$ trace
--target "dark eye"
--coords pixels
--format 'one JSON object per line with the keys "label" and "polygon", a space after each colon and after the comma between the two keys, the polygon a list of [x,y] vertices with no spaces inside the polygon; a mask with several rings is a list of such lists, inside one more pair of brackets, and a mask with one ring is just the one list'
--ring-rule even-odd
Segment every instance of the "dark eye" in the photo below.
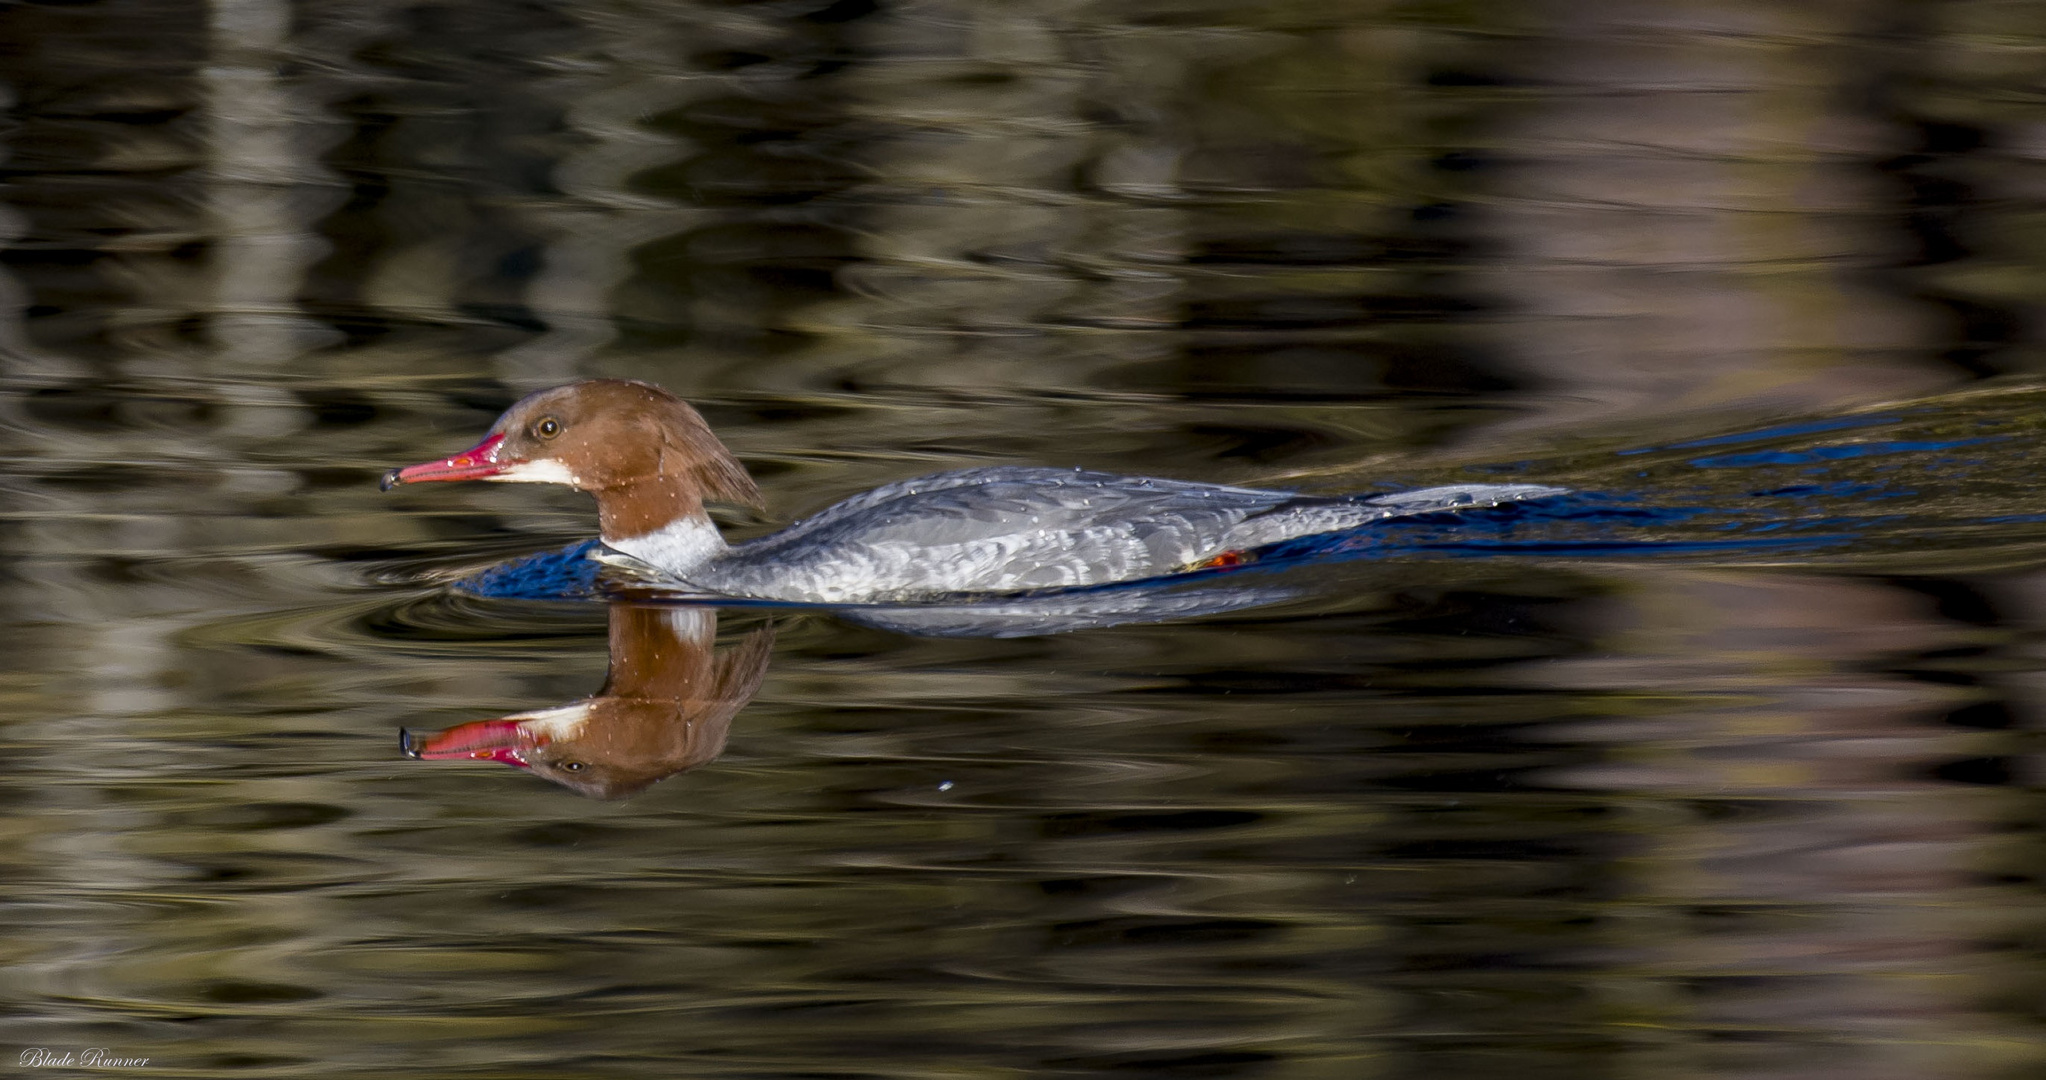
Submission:
{"label": "dark eye", "polygon": [[551,439],[557,436],[562,431],[562,423],[557,419],[550,416],[542,419],[534,426],[533,430],[536,435],[543,439]]}
{"label": "dark eye", "polygon": [[559,763],[558,767],[568,772],[581,772],[585,767],[584,763],[572,760],[568,760]]}

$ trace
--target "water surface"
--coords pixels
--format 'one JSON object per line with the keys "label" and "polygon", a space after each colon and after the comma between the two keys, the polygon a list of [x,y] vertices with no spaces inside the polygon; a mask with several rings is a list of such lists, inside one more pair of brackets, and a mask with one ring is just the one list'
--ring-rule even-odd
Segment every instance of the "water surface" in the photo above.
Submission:
{"label": "water surface", "polygon": [[[10,1051],[104,1047],[160,1076],[921,1076],[2009,1078],[2041,1068],[2040,640],[2046,510],[2039,487],[2038,21],[2024,4],[1529,3],[595,3],[99,0],[0,7],[0,75],[13,99],[0,211],[1,714],[0,1027]],[[628,797],[601,801],[493,762],[404,760],[397,735],[562,705],[605,684],[612,614],[601,600],[456,587],[483,567],[587,540],[594,514],[574,492],[483,484],[377,493],[382,469],[461,449],[525,390],[596,374],[654,379],[694,400],[762,483],[768,508],[726,523],[749,536],[887,480],[988,463],[1065,465],[1337,493],[1488,479],[1569,486],[1554,503],[1401,523],[1135,594],[1136,618],[1006,638],[908,635],[823,609],[721,609],[710,656],[773,645],[719,752]]]}

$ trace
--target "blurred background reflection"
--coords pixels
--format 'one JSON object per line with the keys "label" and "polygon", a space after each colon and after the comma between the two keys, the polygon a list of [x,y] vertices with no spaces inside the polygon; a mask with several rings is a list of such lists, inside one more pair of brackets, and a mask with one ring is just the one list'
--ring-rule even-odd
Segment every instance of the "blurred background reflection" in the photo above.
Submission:
{"label": "blurred background reflection", "polygon": [[[2040,726],[2046,719],[2046,498],[2034,490],[2046,387],[2046,6],[2014,0],[1319,0],[64,0],[0,2],[0,552],[0,743],[0,1034],[11,1048],[106,1049],[161,1076],[1045,1076],[1992,1080],[2045,1068]],[[489,763],[405,761],[396,732],[425,732],[572,703],[606,682],[606,608],[450,590],[476,568],[592,535],[588,500],[563,490],[477,485],[379,495],[382,468],[456,450],[526,390],[591,375],[650,378],[692,399],[763,484],[769,508],[743,535],[892,479],[984,463],[1052,464],[1336,491],[1513,474],[1633,505],[1701,506],[1654,556],[1594,542],[1623,515],[1576,520],[1568,559],[1535,544],[1495,552],[1411,532],[1302,576],[1266,606],[1009,640],[917,637],[812,612],[659,613],[727,681],[706,700],[723,756],[620,801],[593,801]]]}

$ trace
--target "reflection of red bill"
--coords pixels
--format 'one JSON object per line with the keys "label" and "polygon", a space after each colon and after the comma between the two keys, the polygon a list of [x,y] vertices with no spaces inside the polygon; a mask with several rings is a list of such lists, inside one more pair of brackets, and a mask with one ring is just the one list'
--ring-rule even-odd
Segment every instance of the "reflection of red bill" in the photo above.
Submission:
{"label": "reflection of red bill", "polygon": [[1239,551],[1226,551],[1195,564],[1189,569],[1200,570],[1215,568],[1226,568],[1242,565],[1249,561],[1245,554]]}
{"label": "reflection of red bill", "polygon": [[407,483],[480,479],[498,475],[504,470],[497,458],[497,451],[504,438],[502,432],[491,435],[471,449],[442,460],[422,463],[395,469],[385,475],[380,486],[385,491],[398,484]]}
{"label": "reflection of red bill", "polygon": [[431,760],[469,759],[494,761],[522,768],[530,767],[525,755],[530,750],[544,744],[546,740],[534,736],[514,720],[479,721],[458,725],[422,739],[403,729],[400,734],[400,750],[408,757]]}

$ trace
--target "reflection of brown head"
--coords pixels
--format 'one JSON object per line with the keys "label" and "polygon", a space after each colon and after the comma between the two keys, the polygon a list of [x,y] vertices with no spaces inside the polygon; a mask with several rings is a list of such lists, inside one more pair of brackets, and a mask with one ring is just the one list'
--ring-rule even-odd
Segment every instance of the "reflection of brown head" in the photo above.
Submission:
{"label": "reflection of brown head", "polygon": [[401,749],[414,758],[494,760],[524,768],[591,797],[610,799],[633,794],[658,780],[714,759],[723,750],[732,717],[757,693],[771,653],[773,631],[763,628],[721,653],[714,650],[716,610],[688,607],[638,607],[616,604],[610,612],[610,671],[604,687],[593,697],[561,707],[464,724],[424,738],[401,732]]}

